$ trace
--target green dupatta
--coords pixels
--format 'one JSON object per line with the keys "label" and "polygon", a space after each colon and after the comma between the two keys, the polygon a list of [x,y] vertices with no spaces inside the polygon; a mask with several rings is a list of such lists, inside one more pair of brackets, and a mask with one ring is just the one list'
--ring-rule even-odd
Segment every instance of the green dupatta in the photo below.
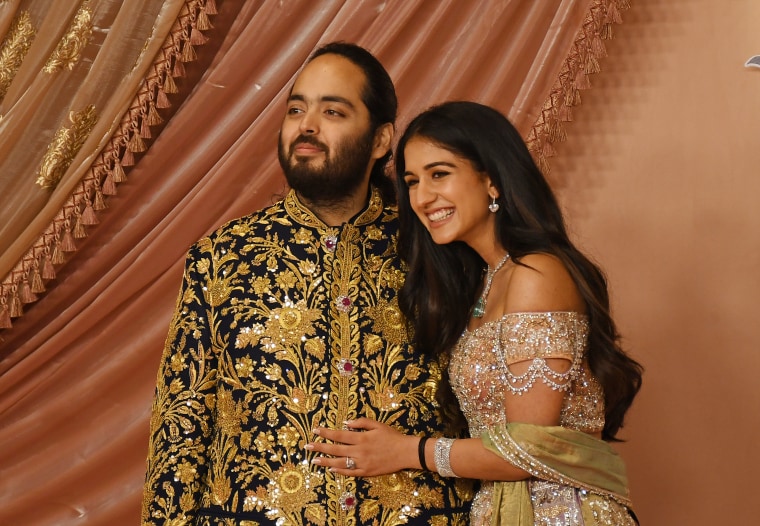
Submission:
{"label": "green dupatta", "polygon": [[[631,505],[628,492],[625,466],[621,457],[605,442],[582,432],[557,426],[551,427],[520,423],[508,423],[491,428],[480,437],[486,448],[504,458],[514,465],[528,472],[534,477],[586,490],[594,494],[608,497],[630,509]],[[527,480],[511,482],[495,482],[492,518],[492,524],[501,524],[513,526],[534,526],[533,510]]]}

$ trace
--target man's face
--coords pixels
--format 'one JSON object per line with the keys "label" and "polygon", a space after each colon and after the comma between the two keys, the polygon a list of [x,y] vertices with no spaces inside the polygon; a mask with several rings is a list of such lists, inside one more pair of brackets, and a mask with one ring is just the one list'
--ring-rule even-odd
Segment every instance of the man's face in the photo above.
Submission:
{"label": "man's face", "polygon": [[280,163],[290,186],[306,199],[327,203],[342,199],[358,191],[363,191],[375,158],[374,134],[371,129],[369,113],[361,98],[365,77],[363,70],[340,55],[326,54],[316,58],[306,65],[293,86],[280,132],[278,154]]}

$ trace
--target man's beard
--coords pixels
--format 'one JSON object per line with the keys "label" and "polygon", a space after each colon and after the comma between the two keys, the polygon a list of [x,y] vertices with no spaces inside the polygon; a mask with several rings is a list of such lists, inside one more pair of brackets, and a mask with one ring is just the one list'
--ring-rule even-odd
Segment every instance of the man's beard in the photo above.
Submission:
{"label": "man's beard", "polygon": [[[278,158],[289,185],[303,198],[313,203],[324,205],[336,204],[353,195],[363,184],[366,171],[371,159],[374,135],[370,129],[368,132],[358,137],[346,139],[337,145],[334,151],[312,137],[300,135],[294,140],[286,151],[280,135],[278,150]],[[321,165],[312,167],[313,157],[299,159],[294,153],[294,144],[306,143],[316,146],[323,151],[325,159]]]}

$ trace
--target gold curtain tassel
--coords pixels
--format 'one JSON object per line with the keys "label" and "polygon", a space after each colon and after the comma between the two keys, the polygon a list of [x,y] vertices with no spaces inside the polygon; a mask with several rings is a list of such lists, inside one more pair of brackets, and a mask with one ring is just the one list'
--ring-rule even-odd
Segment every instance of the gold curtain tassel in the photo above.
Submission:
{"label": "gold curtain tassel", "polygon": [[597,73],[601,70],[599,63],[596,57],[593,53],[588,53],[586,60],[585,72],[588,74],[592,74]]}
{"label": "gold curtain tassel", "polygon": [[588,76],[583,68],[579,68],[574,78],[574,87],[579,90],[584,89],[588,89],[591,87],[590,82]]}
{"label": "gold curtain tassel", "polygon": [[186,77],[186,71],[184,65],[182,61],[179,57],[175,57],[174,66],[172,74],[173,77],[177,78]]}
{"label": "gold curtain tassel", "polygon": [[114,178],[111,172],[108,172],[103,182],[102,187],[102,193],[105,195],[116,195],[117,191],[116,190],[116,185],[114,181]]}
{"label": "gold curtain tassel", "polygon": [[32,274],[31,285],[31,292],[35,294],[40,294],[45,292],[45,289],[42,277],[39,270],[39,264],[34,269]]}
{"label": "gold curtain tassel", "polygon": [[81,215],[78,215],[75,224],[72,234],[75,239],[81,239],[86,237],[87,235],[81,219]]}
{"label": "gold curtain tassel", "polygon": [[191,27],[190,42],[193,45],[203,45],[208,42],[209,39],[199,31],[196,27]]}
{"label": "gold curtain tassel", "polygon": [[2,307],[0,310],[0,329],[8,329],[12,328],[11,316],[10,315],[7,304],[3,303]]}
{"label": "gold curtain tassel", "polygon": [[99,211],[103,210],[107,208],[103,195],[103,193],[100,187],[96,185],[95,192],[95,196],[93,202],[93,208],[95,211]]}
{"label": "gold curtain tassel", "polygon": [[[112,175],[113,175],[113,183],[121,183],[126,181],[126,175],[123,168],[123,164],[117,157],[114,163]],[[114,194],[107,194],[110,195],[116,195]]]}
{"label": "gold curtain tassel", "polygon": [[613,32],[613,28],[611,23],[605,23],[600,30],[600,37],[605,40],[611,40],[614,36]]}
{"label": "gold curtain tassel", "polygon": [[167,94],[173,94],[178,93],[178,89],[174,80],[173,76],[167,71],[163,86],[163,91]]}
{"label": "gold curtain tassel", "polygon": [[32,292],[31,287],[27,279],[25,279],[21,284],[20,299],[23,304],[28,304],[37,301],[38,297]]}
{"label": "gold curtain tassel", "polygon": [[139,153],[143,152],[147,149],[143,140],[139,133],[136,130],[132,135],[132,136],[128,143],[128,150],[134,153]]}
{"label": "gold curtain tassel", "polygon": [[164,122],[163,118],[161,117],[156,108],[155,104],[151,102],[149,105],[147,117],[146,117],[148,125],[153,126],[159,125]]}
{"label": "gold curtain tassel", "polygon": [[207,0],[205,5],[204,7],[204,11],[209,15],[214,15],[218,14],[217,6],[216,5],[215,0]]}
{"label": "gold curtain tassel", "polygon": [[552,142],[551,142],[547,140],[544,144],[542,154],[543,152],[544,157],[548,158],[556,155]]}
{"label": "gold curtain tassel", "polygon": [[564,104],[561,104],[558,111],[558,118],[563,122],[570,122],[573,120],[572,113],[572,108]]}
{"label": "gold curtain tassel", "polygon": [[[156,105],[157,108],[168,108],[172,106],[168,98],[164,89],[159,88],[157,92]],[[170,76],[167,78],[171,78]]]}
{"label": "gold curtain tassel", "polygon": [[15,289],[11,298],[10,309],[10,317],[13,318],[21,317],[23,314],[23,310],[22,303],[16,294]]}
{"label": "gold curtain tassel", "polygon": [[181,62],[191,62],[197,60],[197,55],[193,46],[190,41],[185,41],[182,47],[181,58]]}
{"label": "gold curtain tassel", "polygon": [[89,199],[88,199],[85,207],[82,214],[81,218],[83,225],[94,225],[99,224],[99,220],[97,216]]}
{"label": "gold curtain tassel", "polygon": [[70,230],[66,228],[62,239],[60,247],[63,252],[72,252],[76,251],[76,247],[74,239]]}
{"label": "gold curtain tassel", "polygon": [[622,17],[615,1],[614,0],[609,3],[605,19],[605,23],[622,24]]}
{"label": "gold curtain tassel", "polygon": [[56,274],[54,266],[50,259],[47,255],[43,257],[42,270],[42,278],[45,280],[51,280],[55,278]]}
{"label": "gold curtain tassel", "polygon": [[61,249],[60,244],[56,244],[55,248],[54,248],[52,257],[51,261],[53,265],[60,265],[65,263],[65,257]]}
{"label": "gold curtain tassel", "polygon": [[197,29],[202,31],[206,31],[212,29],[213,27],[207,14],[205,9],[201,8],[198,14],[196,25]]}
{"label": "gold curtain tassel", "polygon": [[120,163],[122,167],[127,167],[132,166],[135,164],[133,152],[127,147],[124,152]]}
{"label": "gold curtain tassel", "polygon": [[147,120],[147,114],[141,118],[140,137],[144,139],[148,139],[153,138]]}
{"label": "gold curtain tassel", "polygon": [[602,58],[607,56],[607,52],[606,47],[604,43],[599,34],[594,34],[592,41],[592,49],[594,53],[597,57]]}

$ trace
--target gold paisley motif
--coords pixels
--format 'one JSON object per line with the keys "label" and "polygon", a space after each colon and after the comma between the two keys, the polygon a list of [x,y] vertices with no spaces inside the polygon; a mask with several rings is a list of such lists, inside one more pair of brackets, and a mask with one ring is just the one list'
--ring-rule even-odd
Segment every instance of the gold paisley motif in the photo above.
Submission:
{"label": "gold paisley motif", "polygon": [[84,110],[77,112],[70,112],[69,119],[72,125],[69,129],[63,126],[56,132],[41,163],[36,184],[44,188],[54,188],[58,183],[89,136],[97,121],[97,114],[93,105],[89,105]]}
{"label": "gold paisley motif", "polygon": [[36,35],[36,30],[32,24],[31,17],[28,11],[22,11],[13,22],[11,27],[5,38],[0,46],[0,102],[4,98],[11,83],[22,63]]}
{"label": "gold paisley motif", "polygon": [[71,71],[79,59],[82,51],[89,41],[91,37],[93,28],[92,21],[92,12],[89,1],[85,0],[78,11],[67,31],[64,35],[43,69],[44,72],[52,74],[66,67]]}

